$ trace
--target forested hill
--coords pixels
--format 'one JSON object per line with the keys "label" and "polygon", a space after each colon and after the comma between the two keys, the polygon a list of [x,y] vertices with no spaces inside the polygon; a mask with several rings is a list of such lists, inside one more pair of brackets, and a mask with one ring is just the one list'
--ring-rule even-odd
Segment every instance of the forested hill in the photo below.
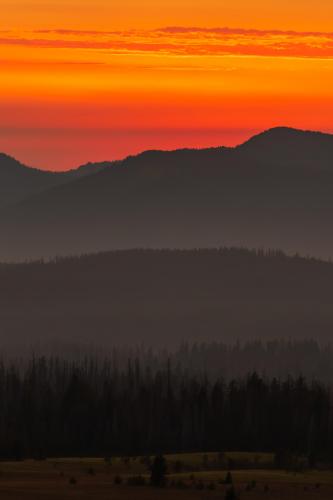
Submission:
{"label": "forested hill", "polygon": [[51,341],[70,343],[75,342],[109,346],[130,343],[152,345],[177,345],[183,340],[215,340],[232,341],[236,339],[271,338],[314,338],[320,341],[330,339],[333,331],[333,267],[331,263],[297,257],[288,257],[279,252],[258,252],[238,249],[162,251],[144,250],[121,251],[57,260],[49,263],[5,264],[0,265],[0,326],[2,347],[12,346],[17,353],[21,348]]}
{"label": "forested hill", "polygon": [[[203,150],[149,151],[115,164],[92,165],[87,169],[77,169],[78,178],[44,190],[0,210],[0,234],[5,235],[0,244],[0,260],[19,261],[28,258],[50,257],[128,248],[188,248],[230,246],[281,248],[290,253],[297,252],[327,258],[333,256],[333,238],[331,229],[333,214],[333,135],[282,128],[276,128],[258,135],[236,148],[216,148]],[[4,184],[5,194],[9,192],[9,184]],[[93,175],[85,175],[100,169]]]}
{"label": "forested hill", "polygon": [[105,162],[93,164],[89,163],[72,170],[68,171],[53,172],[29,167],[21,163],[15,159],[5,154],[0,153],[0,210],[7,205],[18,203],[25,199],[47,190],[86,176],[95,174],[103,169],[111,166],[112,162]]}

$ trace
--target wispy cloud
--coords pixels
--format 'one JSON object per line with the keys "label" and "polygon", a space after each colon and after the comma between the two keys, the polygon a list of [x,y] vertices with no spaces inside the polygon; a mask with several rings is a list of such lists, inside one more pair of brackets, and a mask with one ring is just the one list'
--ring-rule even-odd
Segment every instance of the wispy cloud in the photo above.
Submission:
{"label": "wispy cloud", "polygon": [[44,49],[50,49],[55,48],[70,49],[105,50],[115,54],[132,53],[152,53],[176,55],[242,55],[315,58],[333,58],[333,33],[303,31],[305,32],[270,30],[262,30],[221,27],[216,28],[171,26],[152,30],[100,31],[69,30],[65,29],[43,30],[27,33],[1,33],[0,45],[12,45]]}
{"label": "wispy cloud", "polygon": [[215,27],[211,28],[207,27],[192,27],[172,26],[167,27],[163,27],[156,30],[156,31],[164,33],[180,34],[191,33],[201,33],[221,35],[253,35],[258,37],[275,36],[280,36],[325,37],[333,38],[333,32],[304,31],[282,30],[265,30],[240,28],[220,27]]}

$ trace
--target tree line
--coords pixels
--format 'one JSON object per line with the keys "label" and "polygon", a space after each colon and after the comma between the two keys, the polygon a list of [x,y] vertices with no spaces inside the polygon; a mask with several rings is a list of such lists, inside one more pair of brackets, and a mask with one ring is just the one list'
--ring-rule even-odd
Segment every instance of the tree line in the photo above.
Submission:
{"label": "tree line", "polygon": [[236,340],[287,338],[295,339],[314,338],[323,343],[330,341],[333,325],[333,264],[299,257],[289,257],[278,251],[251,251],[244,249],[222,248],[197,250],[138,250],[118,251],[70,258],[56,259],[50,262],[38,262],[23,264],[0,264],[0,329],[1,347],[11,355],[27,352],[31,345],[39,342],[68,341],[104,346],[145,344],[150,346],[176,348],[183,339],[192,343],[195,339],[230,342]]}
{"label": "tree line", "polygon": [[[174,370],[184,371],[189,374],[201,374],[212,380],[222,376],[225,380],[242,377],[254,371],[261,375],[271,378],[282,378],[290,375],[294,377],[301,375],[308,379],[317,379],[329,384],[333,382],[333,347],[331,343],[321,344],[312,338],[300,340],[288,340],[284,339],[237,341],[229,343],[216,341],[210,342],[190,342],[184,341],[174,348],[162,348],[139,345],[110,347],[68,341],[40,342],[28,351],[38,357],[55,355],[64,359],[80,361],[86,357],[93,357],[97,363],[103,363],[106,356],[109,364],[123,371],[127,366],[129,359],[138,359],[143,367],[148,367],[155,372],[170,360]],[[24,365],[27,358],[23,356],[20,360],[20,366]],[[2,360],[7,360],[4,352]]]}
{"label": "tree line", "polygon": [[308,380],[302,377],[266,378],[255,373],[228,381],[221,377],[209,378],[203,373],[192,373],[173,365],[170,359],[155,370],[136,358],[128,358],[126,367],[118,368],[110,359],[98,360],[90,358],[75,361],[52,357],[33,358],[24,364],[17,362],[2,364],[0,368],[0,457],[4,459],[41,458],[52,456],[99,456],[155,454],[173,452],[241,450],[248,451],[275,451],[281,453],[291,452],[329,460],[333,457],[333,423],[331,388],[319,382]]}

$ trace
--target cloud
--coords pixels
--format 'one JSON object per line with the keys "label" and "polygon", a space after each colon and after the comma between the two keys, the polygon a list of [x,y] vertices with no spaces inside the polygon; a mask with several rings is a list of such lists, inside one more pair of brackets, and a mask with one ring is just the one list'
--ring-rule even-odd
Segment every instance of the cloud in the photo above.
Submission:
{"label": "cloud", "polygon": [[218,28],[170,26],[153,30],[99,31],[58,29],[52,30],[43,30],[27,33],[1,33],[0,45],[13,45],[33,48],[48,49],[69,49],[106,50],[111,54],[132,54],[140,53],[201,56],[199,55],[233,55],[320,58],[333,58],[333,33],[317,32],[305,32],[270,30],[262,30],[222,27]]}
{"label": "cloud", "polygon": [[218,27],[213,28],[197,27],[170,26],[157,29],[156,32],[175,34],[198,33],[203,33],[219,35],[253,35],[259,37],[274,36],[307,37],[318,37],[333,38],[333,32],[300,31],[284,30],[268,30],[250,29],[240,28]]}

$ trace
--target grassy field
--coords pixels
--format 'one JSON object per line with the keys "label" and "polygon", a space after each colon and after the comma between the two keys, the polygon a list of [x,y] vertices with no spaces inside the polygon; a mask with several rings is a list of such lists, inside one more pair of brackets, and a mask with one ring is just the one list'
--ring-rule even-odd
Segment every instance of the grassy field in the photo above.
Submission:
{"label": "grassy field", "polygon": [[[205,500],[224,499],[228,486],[222,483],[226,476],[226,470],[218,469],[218,463],[225,459],[243,461],[256,469],[231,470],[234,486],[241,499],[304,500],[320,499],[333,500],[333,471],[310,471],[294,473],[267,469],[272,462],[273,456],[269,454],[227,454],[221,455],[215,453],[201,454],[172,455],[166,456],[168,463],[168,487],[156,490],[148,485],[147,458],[118,458],[108,461],[101,459],[51,459],[40,461],[4,462],[0,463],[0,499],[30,499],[81,499],[121,500],[138,498],[142,500],[154,500],[158,498],[169,500]],[[133,486],[127,483],[137,476],[145,479],[147,485]],[[115,485],[116,476],[121,483]],[[182,471],[174,472],[175,468]]]}

